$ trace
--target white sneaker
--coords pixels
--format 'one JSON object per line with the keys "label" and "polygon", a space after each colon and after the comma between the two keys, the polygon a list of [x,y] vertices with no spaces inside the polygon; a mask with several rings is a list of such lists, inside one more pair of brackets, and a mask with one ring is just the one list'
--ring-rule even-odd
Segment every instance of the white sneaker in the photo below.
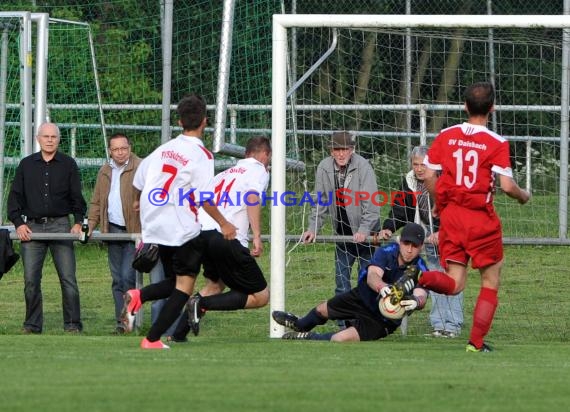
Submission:
{"label": "white sneaker", "polygon": [[435,330],[430,333],[425,334],[424,336],[430,337],[434,337],[438,338],[445,337],[444,332],[445,331],[439,330]]}

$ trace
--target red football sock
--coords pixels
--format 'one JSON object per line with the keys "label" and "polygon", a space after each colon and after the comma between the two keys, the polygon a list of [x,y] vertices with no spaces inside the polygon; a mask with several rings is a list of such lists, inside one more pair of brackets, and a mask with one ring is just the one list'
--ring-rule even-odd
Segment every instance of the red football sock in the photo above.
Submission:
{"label": "red football sock", "polygon": [[456,286],[455,281],[453,278],[443,272],[439,271],[424,271],[421,275],[418,281],[419,285],[435,292],[438,293],[449,295],[453,294]]}
{"label": "red football sock", "polygon": [[484,287],[482,287],[474,309],[473,320],[473,324],[470,336],[470,342],[477,348],[481,348],[483,344],[484,338],[490,329],[496,309],[498,305],[497,290]]}

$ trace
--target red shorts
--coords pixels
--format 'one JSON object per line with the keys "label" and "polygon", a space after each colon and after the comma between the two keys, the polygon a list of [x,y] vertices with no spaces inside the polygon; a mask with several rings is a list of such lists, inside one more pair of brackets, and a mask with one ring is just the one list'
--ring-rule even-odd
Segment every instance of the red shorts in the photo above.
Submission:
{"label": "red shorts", "polygon": [[477,210],[467,209],[450,202],[441,212],[439,238],[439,247],[442,266],[447,267],[447,261],[460,263],[466,266],[471,258],[473,268],[482,268],[500,262],[503,258],[502,230],[500,221],[494,210]]}

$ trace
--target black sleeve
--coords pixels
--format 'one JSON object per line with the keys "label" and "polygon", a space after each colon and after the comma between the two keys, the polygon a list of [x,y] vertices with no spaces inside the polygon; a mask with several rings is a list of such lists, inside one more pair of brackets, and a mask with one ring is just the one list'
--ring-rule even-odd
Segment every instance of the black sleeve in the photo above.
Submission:
{"label": "black sleeve", "polygon": [[75,161],[71,159],[70,172],[70,201],[72,214],[74,215],[74,224],[81,224],[83,219],[86,214],[86,202],[82,194],[81,189],[81,181],[78,167]]}
{"label": "black sleeve", "polygon": [[16,228],[24,224],[24,220],[22,218],[23,211],[25,206],[24,185],[23,178],[22,167],[21,162],[16,171],[9,194],[7,203],[8,213],[8,219],[13,223]]}

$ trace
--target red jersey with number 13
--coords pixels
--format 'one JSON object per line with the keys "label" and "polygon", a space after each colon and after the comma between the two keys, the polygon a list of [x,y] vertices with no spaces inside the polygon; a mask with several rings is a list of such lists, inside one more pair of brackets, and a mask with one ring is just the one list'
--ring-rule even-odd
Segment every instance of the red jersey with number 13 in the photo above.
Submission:
{"label": "red jersey with number 13", "polygon": [[424,160],[424,164],[431,169],[442,172],[436,183],[436,199],[438,208],[443,209],[447,204],[452,203],[471,209],[484,209],[492,206],[492,198],[494,182],[494,173],[512,177],[512,172],[509,153],[509,144],[507,140],[483,126],[464,123],[447,128],[441,131],[432,144]]}

